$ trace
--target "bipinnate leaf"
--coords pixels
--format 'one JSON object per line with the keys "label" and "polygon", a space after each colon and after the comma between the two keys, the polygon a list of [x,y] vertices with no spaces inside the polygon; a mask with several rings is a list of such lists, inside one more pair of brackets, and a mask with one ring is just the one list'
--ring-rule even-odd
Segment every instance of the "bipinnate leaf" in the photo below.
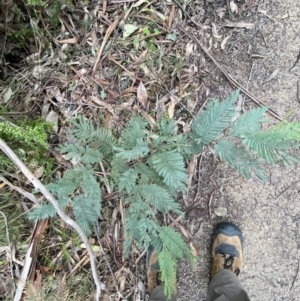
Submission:
{"label": "bipinnate leaf", "polygon": [[237,99],[240,90],[236,90],[226,99],[220,102],[217,100],[213,100],[208,103],[205,111],[201,111],[196,117],[193,121],[192,126],[193,139],[199,144],[206,144],[210,143],[215,140],[221,135],[222,131],[228,127],[233,118],[236,114],[237,107],[233,104]]}
{"label": "bipinnate leaf", "polygon": [[248,178],[252,177],[251,176],[252,170],[258,177],[264,181],[267,181],[267,177],[266,177],[264,172],[260,165],[259,161],[242,145],[238,146],[231,141],[226,139],[222,139],[215,145],[215,149],[216,153],[220,158],[221,160],[225,162],[230,166],[235,169],[242,175]]}
{"label": "bipinnate leaf", "polygon": [[232,136],[236,136],[241,137],[246,136],[250,134],[252,134],[260,130],[261,123],[263,122],[263,114],[267,111],[268,107],[260,107],[253,109],[238,118],[234,123],[232,127],[228,133]]}
{"label": "bipinnate leaf", "polygon": [[178,152],[174,151],[169,151],[167,152],[154,154],[149,160],[153,163],[153,168],[157,171],[159,175],[163,177],[163,180],[165,184],[177,190],[186,191],[188,182],[188,179],[183,158]]}
{"label": "bipinnate leaf", "polygon": [[147,185],[143,185],[142,188],[142,194],[146,201],[147,201],[156,209],[164,213],[167,213],[172,210],[174,212],[178,214],[182,214],[182,212],[179,205],[170,195],[167,190],[160,186],[156,184],[149,184]]}
{"label": "bipinnate leaf", "polygon": [[296,141],[279,128],[270,131],[260,132],[255,133],[251,135],[246,136],[242,141],[243,143],[250,151],[255,153],[261,158],[270,164],[277,164],[282,161],[287,164],[290,164],[291,161],[299,161],[299,159],[289,154],[288,150],[296,146]]}
{"label": "bipinnate leaf", "polygon": [[73,209],[75,217],[76,222],[77,222],[85,233],[88,236],[91,232],[93,227],[96,223],[98,219],[99,215],[98,214],[94,209],[94,208],[91,204],[87,202],[83,195],[79,195],[74,198],[73,205]]}
{"label": "bipinnate leaf", "polygon": [[120,178],[118,184],[118,189],[120,192],[124,192],[128,194],[131,194],[134,186],[136,185],[136,181],[138,177],[138,174],[132,169],[128,169],[130,170],[125,171]]}
{"label": "bipinnate leaf", "polygon": [[160,269],[162,282],[164,283],[164,293],[167,297],[169,299],[174,295],[176,288],[176,263],[172,255],[168,250],[164,248],[159,254],[159,257],[158,255]]}

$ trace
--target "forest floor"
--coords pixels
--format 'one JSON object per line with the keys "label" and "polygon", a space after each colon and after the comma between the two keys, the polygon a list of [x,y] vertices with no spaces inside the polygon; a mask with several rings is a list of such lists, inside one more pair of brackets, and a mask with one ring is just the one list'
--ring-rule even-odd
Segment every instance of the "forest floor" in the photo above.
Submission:
{"label": "forest floor", "polygon": [[[257,98],[282,118],[288,115],[291,121],[300,121],[300,2],[296,0],[258,0],[238,1],[234,0],[158,1],[110,0],[86,4],[79,2],[73,5],[66,4],[56,8],[50,5],[48,9],[27,10],[33,16],[41,18],[35,23],[44,31],[35,31],[34,39],[24,40],[23,46],[9,41],[1,26],[15,28],[15,10],[8,8],[5,15],[7,23],[0,26],[0,35],[2,59],[0,70],[2,105],[9,112],[29,112],[34,117],[45,118],[55,124],[55,133],[49,141],[53,150],[64,138],[66,120],[78,112],[96,122],[121,129],[132,113],[142,113],[149,119],[157,120],[165,114],[173,116],[183,128],[189,127],[191,120],[211,98],[223,99],[241,85],[256,96],[256,101],[241,92],[238,100],[243,113],[257,106]],[[266,184],[256,179],[245,179],[206,150],[197,159],[193,180],[189,193],[181,203],[187,217],[180,222],[182,233],[193,242],[199,258],[195,269],[185,262],[178,267],[178,301],[205,300],[211,267],[210,250],[212,229],[220,221],[232,221],[242,228],[245,237],[244,260],[241,281],[253,301],[267,300],[286,301],[299,300],[300,286],[299,264],[300,260],[300,182],[298,165],[267,167],[269,180]],[[102,300],[148,300],[144,257],[139,253],[133,254],[134,262],[123,261],[122,252],[122,236],[116,231],[123,226],[116,211],[114,218],[104,215],[108,237],[114,245],[112,252],[107,241],[104,245],[118,285],[119,294],[116,294],[114,284],[102,257],[101,261],[101,277],[107,288]],[[39,253],[40,264],[45,267],[49,262],[60,265],[55,272],[72,272],[84,288],[79,300],[92,298],[91,287],[88,260],[82,262],[83,254],[72,246],[72,240],[60,235],[61,223],[57,222],[44,235]],[[32,228],[29,224],[22,229],[27,245],[22,241],[15,242],[18,257],[24,258]],[[0,273],[2,295],[8,294],[11,285],[7,284],[11,266],[3,264]],[[58,19],[57,30],[50,31],[55,25],[47,23],[54,9]],[[64,257],[57,246],[63,241],[66,245]],[[29,190],[28,183],[15,180],[15,184]],[[271,125],[278,121],[273,115],[267,114]],[[46,273],[44,268],[44,281],[55,273]],[[142,81],[144,89],[140,95],[137,90]],[[3,194],[8,192],[8,187],[1,185]],[[5,262],[5,248],[1,250]],[[49,44],[48,33],[53,39]],[[18,210],[25,210],[19,204]]]}

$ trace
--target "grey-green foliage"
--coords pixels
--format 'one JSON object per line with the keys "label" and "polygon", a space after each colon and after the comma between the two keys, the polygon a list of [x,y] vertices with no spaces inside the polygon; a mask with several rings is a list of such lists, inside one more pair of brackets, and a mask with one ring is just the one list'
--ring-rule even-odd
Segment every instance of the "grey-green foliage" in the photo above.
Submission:
{"label": "grey-green foliage", "polygon": [[[194,120],[192,126],[193,138],[199,146],[209,143],[213,143],[216,155],[244,176],[249,178],[253,173],[261,179],[265,181],[267,180],[265,173],[261,165],[262,161],[272,164],[277,164],[281,162],[288,164],[292,161],[299,161],[288,152],[295,147],[300,139],[300,123],[291,123],[283,122],[268,130],[262,131],[261,126],[264,121],[263,114],[267,111],[267,107],[260,107],[251,110],[247,113],[238,117],[237,107],[235,103],[238,96],[238,91],[235,91],[226,99],[221,102],[214,100],[208,105],[206,110],[201,112]],[[224,130],[229,129],[228,134],[224,136]]]}
{"label": "grey-green foliage", "polygon": [[[159,261],[165,292],[169,297],[174,290],[177,261],[184,257],[194,260],[191,252],[179,234],[171,228],[161,227],[158,218],[158,213],[165,214],[172,212],[178,215],[183,214],[176,199],[179,194],[187,192],[188,180],[186,164],[192,155],[200,153],[204,145],[213,144],[217,156],[244,176],[249,177],[253,174],[266,181],[264,170],[261,166],[262,161],[269,163],[289,162],[297,159],[289,154],[289,149],[293,148],[300,139],[300,124],[283,122],[268,130],[262,132],[261,127],[267,107],[257,108],[239,117],[236,102],[239,91],[235,91],[228,98],[221,102],[214,100],[208,104],[206,110],[201,111],[193,121],[191,133],[181,133],[175,121],[162,118],[156,127],[150,125],[144,118],[133,115],[117,139],[110,130],[97,126],[80,115],[71,120],[68,141],[61,146],[60,150],[76,167],[65,172],[62,178],[55,183],[48,185],[49,190],[55,195],[61,207],[74,215],[76,220],[86,233],[90,234],[101,212],[101,182],[107,182],[113,191],[117,191],[125,204],[125,230],[124,253],[127,257],[133,244],[139,249],[147,249],[151,244],[159,254]],[[31,213],[31,218],[35,219],[53,217],[56,211],[48,204],[44,204]],[[106,176],[98,179],[94,176],[96,171],[101,171],[100,162],[106,169]]]}
{"label": "grey-green foliage", "polygon": [[[82,115],[70,121],[70,128],[67,142],[60,146],[61,153],[65,154],[66,158],[72,160],[76,167],[65,172],[62,178],[55,183],[52,183],[46,186],[55,196],[62,209],[71,208],[77,222],[82,228],[86,234],[90,234],[101,212],[101,190],[98,182],[94,174],[95,165],[105,158],[110,159],[113,153],[113,148],[116,143],[115,139],[110,130],[102,128],[95,128],[93,124],[87,120]],[[55,209],[49,204],[43,204],[29,214],[31,219],[39,219],[51,217],[56,215]]]}
{"label": "grey-green foliage", "polygon": [[[156,129],[152,129],[148,122],[142,117],[134,116],[129,120],[118,139],[115,138],[111,131],[100,127],[96,127],[81,115],[70,121],[70,128],[67,142],[60,146],[60,150],[68,160],[72,160],[76,167],[65,172],[61,179],[47,186],[57,199],[62,209],[72,212],[76,220],[86,234],[90,234],[101,212],[101,182],[95,178],[95,171],[100,170],[100,161],[106,168],[107,176],[106,180],[114,191],[118,191],[125,204],[125,232],[124,253],[127,257],[133,244],[140,249],[147,248],[152,244],[160,254],[160,262],[166,293],[170,296],[174,289],[174,279],[176,275],[176,261],[186,256],[192,261],[194,259],[190,250],[186,245],[181,237],[175,230],[162,227],[157,219],[157,213],[165,214],[172,212],[178,215],[183,215],[179,203],[174,200],[177,194],[187,191],[188,178],[185,168],[185,161],[192,153],[192,146],[188,135],[178,133],[178,128],[174,120],[161,119]],[[50,204],[43,204],[31,213],[30,218],[35,219],[47,218],[55,216],[55,209]]]}

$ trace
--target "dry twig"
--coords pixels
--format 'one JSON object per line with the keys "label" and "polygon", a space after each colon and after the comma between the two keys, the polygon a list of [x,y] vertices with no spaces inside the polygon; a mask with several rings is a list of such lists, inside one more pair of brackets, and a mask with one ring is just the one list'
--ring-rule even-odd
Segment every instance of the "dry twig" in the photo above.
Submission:
{"label": "dry twig", "polygon": [[97,268],[95,256],[90,244],[88,238],[83,231],[79,225],[72,219],[67,215],[65,213],[60,207],[57,201],[48,190],[33,174],[26,166],[17,156],[9,146],[0,138],[0,148],[7,156],[22,172],[34,186],[38,190],[42,193],[47,200],[52,204],[60,218],[67,224],[73,228],[78,234],[85,245],[89,255],[90,259],[92,272],[95,284],[97,289],[96,298],[97,301],[100,300],[101,290],[103,285],[100,281]]}
{"label": "dry twig", "polygon": [[[199,41],[195,36],[196,35],[191,35],[185,31],[186,30],[181,29],[187,36],[200,46],[200,47],[203,51],[213,62],[220,70],[231,84],[237,88],[238,88],[245,94],[254,101],[257,105],[261,106],[265,106],[267,105],[251,93],[244,87],[239,83],[221,66],[208,51]],[[268,108],[268,112],[274,117],[282,122],[282,118],[279,116],[277,112],[270,108]]]}
{"label": "dry twig", "polygon": [[16,186],[11,183],[4,177],[0,175],[0,180],[6,184],[11,188],[14,190],[15,190],[21,194],[26,198],[30,200],[36,204],[38,205],[40,203],[34,195],[26,191],[20,187]]}

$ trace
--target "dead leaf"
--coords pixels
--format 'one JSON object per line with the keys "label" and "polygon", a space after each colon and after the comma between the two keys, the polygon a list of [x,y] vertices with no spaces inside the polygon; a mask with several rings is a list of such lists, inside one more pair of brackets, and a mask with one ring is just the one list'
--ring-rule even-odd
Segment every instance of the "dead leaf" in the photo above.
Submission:
{"label": "dead leaf", "polygon": [[190,162],[188,166],[187,172],[188,174],[189,183],[188,187],[190,188],[192,183],[192,179],[193,179],[195,174],[197,163],[197,159],[195,155],[192,160]]}
{"label": "dead leaf", "polygon": [[6,104],[10,99],[13,93],[12,89],[10,88],[12,87],[8,87],[5,91],[3,95],[4,103]]}
{"label": "dead leaf", "polygon": [[44,167],[40,166],[42,167],[37,168],[34,172],[35,177],[39,179],[43,176],[44,172]]}
{"label": "dead leaf", "polygon": [[143,113],[144,118],[150,122],[150,124],[154,126],[155,128],[157,125],[155,119],[150,115],[144,112]]}
{"label": "dead leaf", "polygon": [[188,42],[186,45],[186,55],[187,57],[191,55],[193,53],[193,49],[194,45],[192,42]]}
{"label": "dead leaf", "polygon": [[140,81],[140,83],[137,89],[137,98],[140,103],[145,110],[147,108],[148,100],[148,94],[146,89],[142,81]]}
{"label": "dead leaf", "polygon": [[279,71],[279,69],[276,69],[265,81],[265,82],[269,82],[270,81],[276,77]]}
{"label": "dead leaf", "polygon": [[226,8],[224,7],[220,7],[216,9],[216,12],[220,19],[223,19],[224,15],[225,17],[226,12]]}
{"label": "dead leaf", "polygon": [[126,282],[126,276],[122,276],[118,279],[119,281],[119,286],[120,284],[119,288],[119,291],[122,292],[124,291]]}
{"label": "dead leaf", "polygon": [[168,19],[168,29],[170,29],[172,25],[173,20],[175,15],[176,7],[177,6],[173,5],[171,7],[170,15]]}
{"label": "dead leaf", "polygon": [[231,12],[238,14],[238,7],[236,3],[232,0],[230,2],[230,8]]}
{"label": "dead leaf", "polygon": [[226,37],[225,37],[221,43],[221,49],[224,50],[225,48],[225,46],[228,40],[230,39],[231,35],[230,35]]}
{"label": "dead leaf", "polygon": [[73,38],[62,40],[56,40],[57,43],[66,44],[76,44],[78,41],[78,37],[73,37]]}
{"label": "dead leaf", "polygon": [[139,29],[139,27],[133,24],[125,24],[123,30],[123,38],[127,38],[128,37],[132,34],[138,29]]}
{"label": "dead leaf", "polygon": [[190,248],[192,252],[193,256],[197,257],[198,256],[197,251],[192,241],[189,243]]}
{"label": "dead leaf", "polygon": [[172,119],[174,116],[174,112],[176,103],[175,99],[171,96],[170,98],[171,100],[168,107],[168,115],[169,119]]}
{"label": "dead leaf", "polygon": [[131,6],[133,7],[137,7],[146,2],[148,0],[140,0],[138,1]]}
{"label": "dead leaf", "polygon": [[241,21],[235,22],[229,20],[225,20],[224,26],[227,27],[235,27],[240,28],[253,29],[255,26],[255,24],[253,23]]}
{"label": "dead leaf", "polygon": [[212,32],[214,37],[218,39],[222,37],[222,35],[219,35],[217,29],[217,28],[214,22],[212,22]]}
{"label": "dead leaf", "polygon": [[52,125],[53,130],[56,134],[58,131],[58,114],[54,111],[52,109],[46,117],[45,121],[51,123]]}

